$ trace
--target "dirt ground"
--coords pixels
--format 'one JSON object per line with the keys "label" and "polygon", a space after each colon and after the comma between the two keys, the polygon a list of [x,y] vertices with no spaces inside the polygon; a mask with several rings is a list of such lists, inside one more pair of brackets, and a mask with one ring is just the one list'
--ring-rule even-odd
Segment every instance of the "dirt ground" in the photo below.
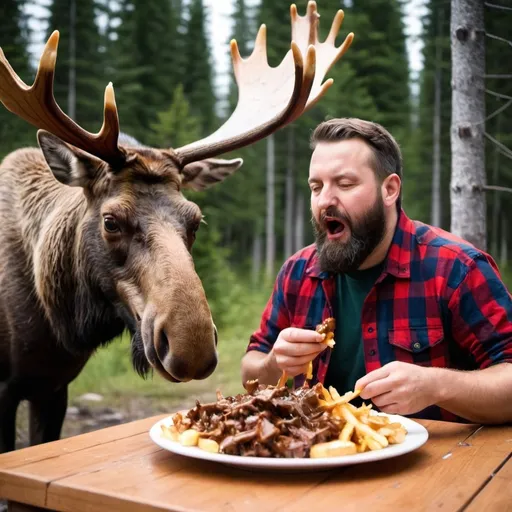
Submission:
{"label": "dirt ground", "polygon": [[[102,397],[91,393],[78,398],[69,404],[63,427],[61,438],[69,437],[120,424],[161,414],[171,414],[178,410],[193,407],[194,403],[191,399],[180,402],[171,402],[139,396]],[[17,422],[17,435],[16,448],[28,447],[28,404],[24,401],[18,409]],[[215,401],[215,393],[211,392],[195,397],[202,402]]]}

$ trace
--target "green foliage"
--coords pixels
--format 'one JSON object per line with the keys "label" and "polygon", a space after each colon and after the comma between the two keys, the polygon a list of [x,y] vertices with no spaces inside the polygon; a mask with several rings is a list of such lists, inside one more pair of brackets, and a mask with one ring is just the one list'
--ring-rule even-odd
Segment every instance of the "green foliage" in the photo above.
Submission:
{"label": "green foliage", "polygon": [[190,105],[184,94],[183,85],[179,84],[174,91],[171,105],[168,109],[157,113],[157,121],[151,124],[151,128],[152,132],[148,135],[149,143],[158,147],[180,147],[200,138],[200,121],[190,113]]}
{"label": "green foliage", "polygon": [[[220,241],[220,231],[217,223],[213,221],[202,225],[198,233],[193,247],[192,254],[195,264],[195,269],[203,284],[207,298],[211,308],[214,321],[218,327],[223,327],[231,320],[229,316],[231,305],[242,291],[237,284],[235,274],[229,267],[229,249],[221,246]],[[209,217],[208,208],[203,208],[205,218]]]}
{"label": "green foliage", "polygon": [[[26,83],[31,84],[33,79],[33,71],[29,64],[28,44],[29,40],[29,33],[27,20],[22,11],[23,4],[22,0],[1,0],[0,5],[0,46],[11,65],[16,72]],[[34,145],[36,140],[35,135],[35,128],[15,116],[0,104],[0,159],[9,152],[24,145]]]}
{"label": "green foliage", "polygon": [[[55,29],[60,33],[58,52],[54,82],[54,92],[56,100],[65,112],[70,113],[72,107],[68,100],[68,95],[72,88],[70,81],[70,67],[74,68],[76,73],[75,102],[75,114],[72,118],[86,129],[96,132],[101,128],[104,89],[107,84],[103,72],[103,57],[100,52],[102,40],[96,20],[96,11],[99,6],[98,0],[53,0],[49,7],[47,39]],[[75,50],[73,59],[70,50],[70,33],[74,33]],[[72,18],[72,4],[75,10],[73,32],[71,28]]]}
{"label": "green foliage", "polygon": [[[450,17],[449,6],[441,0],[432,0],[427,6],[427,13],[423,21],[423,28],[424,46],[423,51],[424,67],[420,75],[419,83],[420,87],[418,113],[418,126],[413,136],[415,139],[413,143],[417,157],[415,167],[410,170],[410,177],[406,176],[408,188],[405,205],[412,210],[417,218],[430,223],[431,211],[432,181],[435,78],[436,68],[441,71],[441,169],[442,227],[446,229],[450,228],[450,192],[449,187],[451,163],[450,136],[451,110],[451,55],[449,34],[450,26]],[[440,61],[436,59],[436,45],[440,45]]]}
{"label": "green foliage", "polygon": [[112,30],[111,38],[116,38],[110,45],[109,59],[116,88],[116,96],[122,129],[142,141],[147,143],[147,134],[152,123],[156,123],[157,113],[165,109],[180,78],[176,72],[178,68],[177,34],[178,18],[170,2],[157,0],[121,0],[119,12],[112,13],[113,21],[119,27]]}
{"label": "green foliage", "polygon": [[182,77],[185,92],[192,106],[192,113],[202,121],[202,130],[204,135],[211,133],[217,125],[215,110],[216,99],[214,89],[212,64],[209,45],[206,32],[207,13],[202,0],[191,0],[188,10],[188,18],[185,24],[185,32],[183,38],[183,47],[186,52],[186,58],[183,62]]}

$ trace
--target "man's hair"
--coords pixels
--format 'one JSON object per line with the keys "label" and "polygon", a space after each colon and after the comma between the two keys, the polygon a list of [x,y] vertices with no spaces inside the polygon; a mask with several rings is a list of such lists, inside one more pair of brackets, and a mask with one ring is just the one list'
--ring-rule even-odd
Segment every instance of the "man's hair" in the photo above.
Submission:
{"label": "man's hair", "polygon": [[[333,142],[358,138],[364,140],[370,147],[373,154],[373,158],[371,164],[377,178],[381,182],[389,175],[395,173],[402,179],[402,155],[398,144],[391,134],[382,126],[376,123],[354,118],[336,118],[321,123],[314,131],[311,137],[311,148],[314,149],[319,142]],[[401,200],[401,191],[397,206],[399,207]]]}

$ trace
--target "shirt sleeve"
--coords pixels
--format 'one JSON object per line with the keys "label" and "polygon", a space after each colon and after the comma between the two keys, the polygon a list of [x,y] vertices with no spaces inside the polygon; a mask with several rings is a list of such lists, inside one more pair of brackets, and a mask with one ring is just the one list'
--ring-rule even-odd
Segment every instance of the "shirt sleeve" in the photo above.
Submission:
{"label": "shirt sleeve", "polygon": [[290,317],[289,312],[286,306],[285,291],[289,279],[290,265],[287,261],[281,268],[275,282],[271,296],[268,301],[262,315],[259,328],[251,335],[247,351],[256,350],[265,353],[269,353],[281,330],[290,326]]}
{"label": "shirt sleeve", "polygon": [[480,253],[474,260],[463,280],[451,296],[449,303],[449,308],[452,318],[452,336],[458,344],[472,355],[477,365],[481,369],[504,362],[512,362],[512,297],[500,277],[498,269],[492,258]]}

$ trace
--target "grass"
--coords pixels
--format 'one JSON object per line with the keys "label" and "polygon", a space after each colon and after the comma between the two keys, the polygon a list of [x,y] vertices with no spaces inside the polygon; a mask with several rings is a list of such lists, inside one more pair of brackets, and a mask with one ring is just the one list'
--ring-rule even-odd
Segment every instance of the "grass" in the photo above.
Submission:
{"label": "grass", "polygon": [[132,368],[130,356],[130,339],[127,334],[115,340],[108,346],[99,350],[89,361],[82,372],[69,388],[70,402],[85,393],[98,393],[104,397],[104,403],[113,405],[127,397],[143,397],[171,408],[176,404],[194,406],[196,397],[205,400],[214,399],[217,388],[225,395],[235,394],[243,391],[240,375],[240,362],[245,352],[250,335],[258,326],[262,312],[270,292],[267,290],[241,297],[233,304],[228,316],[232,319],[225,328],[219,330],[219,363],[216,370],[208,379],[179,384],[171,384],[155,373],[145,380],[138,376]]}

